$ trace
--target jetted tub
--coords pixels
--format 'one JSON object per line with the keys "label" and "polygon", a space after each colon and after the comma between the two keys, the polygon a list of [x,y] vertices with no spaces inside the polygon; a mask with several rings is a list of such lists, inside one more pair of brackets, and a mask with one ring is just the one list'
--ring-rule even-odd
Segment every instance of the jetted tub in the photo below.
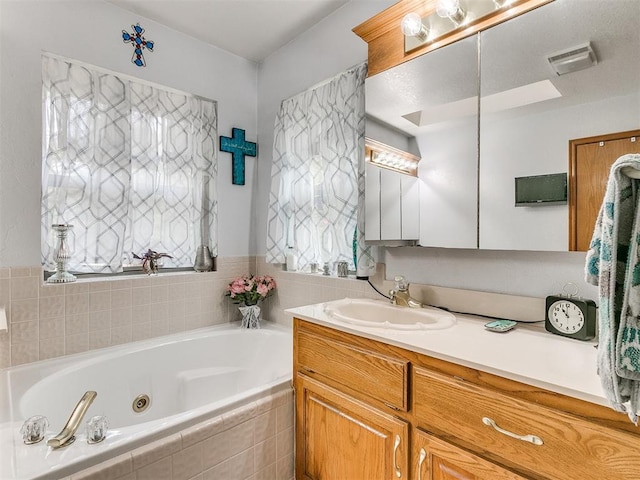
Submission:
{"label": "jetted tub", "polygon": [[[259,330],[251,330],[226,325],[206,328],[183,333],[0,370],[0,479],[61,478],[195,424],[233,410],[274,392],[291,388],[292,368],[292,336],[290,330],[276,326],[267,326]],[[54,451],[46,445],[46,440],[61,430],[79,399],[88,390],[97,391],[97,397],[87,412],[73,444]],[[34,415],[46,415],[50,425],[44,440],[35,445],[24,445],[19,431],[23,421]],[[95,415],[106,415],[110,423],[107,437],[102,443],[90,445],[86,442],[85,421]],[[148,395],[150,402],[146,410],[136,413],[131,405],[139,395]]]}

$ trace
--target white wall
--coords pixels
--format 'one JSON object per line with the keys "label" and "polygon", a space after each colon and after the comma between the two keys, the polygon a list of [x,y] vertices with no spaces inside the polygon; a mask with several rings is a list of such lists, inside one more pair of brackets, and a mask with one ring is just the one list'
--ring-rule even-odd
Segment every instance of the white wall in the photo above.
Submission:
{"label": "white wall", "polygon": [[[273,128],[276,113],[281,101],[357,63],[366,59],[366,45],[350,29],[394,2],[374,2],[354,0],[265,60],[260,66],[258,91],[259,135],[262,150],[258,170],[259,183],[256,187],[253,237],[257,242],[255,249],[257,253],[264,254],[269,180],[272,156]],[[387,276],[392,278],[396,274],[404,274],[412,282],[532,296],[544,296],[562,289],[565,282],[575,282],[583,295],[596,299],[597,291],[583,281],[584,253],[489,251],[410,247],[387,249],[383,259],[387,265]]]}
{"label": "white wall", "polygon": [[[41,51],[47,51],[160,84],[213,99],[218,101],[218,135],[230,135],[232,126],[246,129],[247,140],[254,141],[257,137],[257,65],[239,57],[99,0],[52,1],[38,0],[20,1],[0,0],[0,207],[0,266],[39,265],[40,250],[41,114]],[[224,256],[249,255],[251,205],[256,159],[246,158],[246,186],[231,185],[231,154],[221,152],[219,159],[218,197],[219,203],[219,255]],[[138,22],[146,29],[146,38],[156,42],[155,52],[145,54],[148,66],[140,68],[131,63],[132,48],[122,42],[121,31]]]}

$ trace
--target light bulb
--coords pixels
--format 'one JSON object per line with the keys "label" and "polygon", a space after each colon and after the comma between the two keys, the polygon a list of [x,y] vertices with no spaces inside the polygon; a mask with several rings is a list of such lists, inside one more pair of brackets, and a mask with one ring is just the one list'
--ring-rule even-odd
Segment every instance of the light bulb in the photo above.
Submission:
{"label": "light bulb", "polygon": [[401,25],[401,29],[404,35],[411,37],[415,37],[422,41],[426,40],[428,33],[428,29],[424,25],[420,16],[416,13],[412,12],[404,16]]}
{"label": "light bulb", "polygon": [[436,7],[436,14],[442,18],[449,18],[457,26],[461,24],[465,20],[466,14],[465,10],[460,6],[459,0],[438,0]]}

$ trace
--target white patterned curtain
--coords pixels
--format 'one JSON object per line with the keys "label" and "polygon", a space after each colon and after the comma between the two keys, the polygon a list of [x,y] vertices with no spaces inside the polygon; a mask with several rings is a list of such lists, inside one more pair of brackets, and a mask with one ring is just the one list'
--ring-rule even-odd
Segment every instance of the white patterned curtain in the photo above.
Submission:
{"label": "white patterned curtain", "polygon": [[283,101],[275,125],[271,189],[269,203],[266,261],[273,263],[284,263],[287,247],[294,247],[298,256],[298,267],[303,270],[311,263],[323,264],[327,262],[346,261],[363,277],[372,274],[375,264],[368,248],[364,247],[364,137],[365,122],[364,87],[366,63],[340,74],[323,84]]}
{"label": "white patterned curtain", "polygon": [[142,254],[149,249],[170,254],[174,259],[165,259],[164,267],[193,267],[197,246],[205,244],[217,255],[217,206],[215,184],[217,173],[217,104],[213,101],[131,80],[82,64],[78,64],[45,55],[42,60],[43,82],[42,245],[43,263],[48,270],[55,270],[53,255],[56,244],[55,232],[50,228],[52,224],[69,223],[74,226],[70,234],[71,259],[68,264],[69,271],[105,273],[121,272],[124,265],[133,263],[131,253]]}

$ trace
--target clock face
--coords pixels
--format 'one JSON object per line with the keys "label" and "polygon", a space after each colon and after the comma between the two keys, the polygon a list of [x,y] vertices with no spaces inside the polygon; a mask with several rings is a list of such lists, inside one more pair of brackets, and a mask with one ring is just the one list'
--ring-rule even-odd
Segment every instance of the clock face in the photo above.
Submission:
{"label": "clock face", "polygon": [[577,305],[572,302],[564,300],[558,300],[550,305],[548,311],[548,317],[551,324],[559,331],[563,333],[570,334],[578,332],[584,327],[585,321],[584,315],[582,311]]}

